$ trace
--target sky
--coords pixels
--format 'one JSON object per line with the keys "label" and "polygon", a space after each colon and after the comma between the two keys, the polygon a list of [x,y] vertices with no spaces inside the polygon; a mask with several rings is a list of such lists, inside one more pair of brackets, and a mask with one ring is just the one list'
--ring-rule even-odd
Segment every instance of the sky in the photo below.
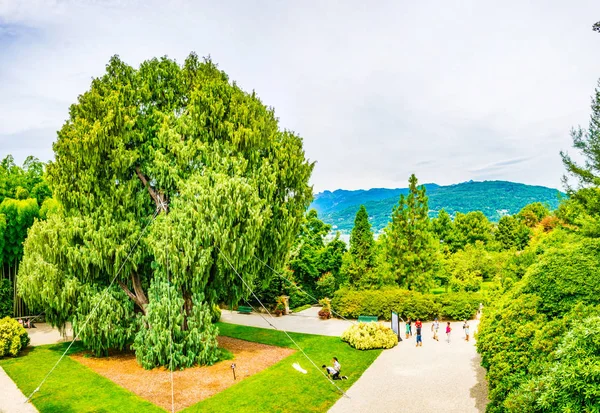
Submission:
{"label": "sky", "polygon": [[591,98],[600,77],[600,35],[590,28],[600,17],[600,0],[507,0],[500,2],[475,0],[381,1],[325,0],[214,1],[124,0],[118,1],[0,0],[0,158],[11,153],[19,164],[30,154],[44,161],[53,159],[52,144],[68,115],[68,109],[89,86],[93,77],[101,76],[110,57],[115,54],[136,68],[145,59],[167,55],[181,63],[191,51],[210,58],[246,91],[255,90],[265,104],[274,108],[282,126],[302,136],[307,157],[316,163],[311,182],[316,192],[326,190],[406,187],[411,172],[421,181],[446,185],[472,180],[505,180],[559,188],[564,171],[559,152],[564,149],[573,155],[570,129],[589,122]]}

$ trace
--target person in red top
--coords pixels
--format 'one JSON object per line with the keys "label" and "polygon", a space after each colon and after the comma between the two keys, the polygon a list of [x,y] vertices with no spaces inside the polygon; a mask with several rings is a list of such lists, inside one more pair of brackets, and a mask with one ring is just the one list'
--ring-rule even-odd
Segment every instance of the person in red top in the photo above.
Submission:
{"label": "person in red top", "polygon": [[415,323],[416,331],[416,346],[422,346],[422,323],[419,318]]}

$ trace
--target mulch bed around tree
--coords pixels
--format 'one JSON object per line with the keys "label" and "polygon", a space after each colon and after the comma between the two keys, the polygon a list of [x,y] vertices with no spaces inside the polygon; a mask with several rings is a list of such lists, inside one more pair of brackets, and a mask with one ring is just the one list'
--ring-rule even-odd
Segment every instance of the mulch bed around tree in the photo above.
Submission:
{"label": "mulch bed around tree", "polygon": [[[173,372],[175,411],[181,410],[222,391],[244,379],[263,370],[295,352],[295,350],[273,346],[226,337],[218,336],[219,346],[231,351],[234,355],[234,360],[225,360],[210,366],[188,368],[182,371],[177,370]],[[112,354],[108,357],[98,358],[90,356],[88,352],[77,353],[69,357],[145,399],[169,411],[171,410],[171,385],[170,370],[163,368],[156,368],[152,370],[144,370],[137,362],[133,353],[129,351]],[[231,366],[232,362],[236,364],[236,381],[234,381]]]}

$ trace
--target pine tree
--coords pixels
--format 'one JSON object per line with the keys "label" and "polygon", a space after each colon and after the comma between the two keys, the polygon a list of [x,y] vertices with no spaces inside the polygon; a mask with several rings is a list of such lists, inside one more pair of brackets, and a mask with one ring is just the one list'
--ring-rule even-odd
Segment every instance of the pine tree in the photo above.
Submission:
{"label": "pine tree", "polygon": [[417,179],[413,173],[409,180],[409,192],[407,196],[401,195],[398,205],[394,208],[391,221],[385,229],[385,253],[400,286],[413,290],[425,292],[432,286],[433,274],[439,262],[438,250],[428,215],[428,200],[424,186],[417,187]]}

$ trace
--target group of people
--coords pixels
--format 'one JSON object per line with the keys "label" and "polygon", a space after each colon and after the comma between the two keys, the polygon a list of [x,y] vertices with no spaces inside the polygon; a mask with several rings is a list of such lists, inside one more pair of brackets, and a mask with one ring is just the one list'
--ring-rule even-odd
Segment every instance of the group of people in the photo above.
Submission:
{"label": "group of people", "polygon": [[324,365],[321,366],[326,370],[329,377],[334,380],[345,380],[349,378],[346,376],[340,376],[341,369],[341,365],[338,360],[337,357],[333,357],[332,360],[333,367]]}
{"label": "group of people", "polygon": [[[416,329],[416,347],[422,346],[423,343],[422,338],[422,323],[420,319],[417,319],[414,325]],[[440,327],[440,324],[437,318],[435,318],[431,326],[431,330],[433,334],[433,339],[439,342],[439,337],[438,335]],[[412,322],[410,318],[405,323],[406,330],[405,333],[407,339],[413,335]],[[469,342],[470,336],[470,327],[467,320],[465,318],[463,325],[463,330],[465,334],[465,340]],[[448,321],[445,330],[447,338],[447,343],[450,343],[451,339],[451,333],[452,331],[451,322]]]}

